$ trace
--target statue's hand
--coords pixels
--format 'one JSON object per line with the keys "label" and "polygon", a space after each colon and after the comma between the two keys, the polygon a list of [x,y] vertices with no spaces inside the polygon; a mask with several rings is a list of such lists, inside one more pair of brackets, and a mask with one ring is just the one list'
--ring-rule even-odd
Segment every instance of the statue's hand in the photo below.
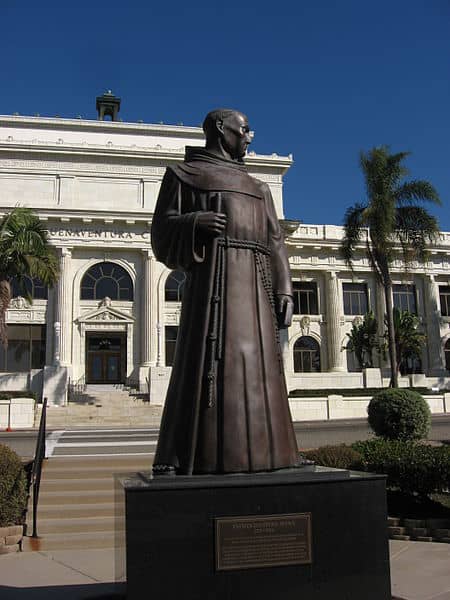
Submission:
{"label": "statue's hand", "polygon": [[214,237],[220,236],[224,232],[226,225],[227,218],[225,214],[209,211],[204,212],[199,212],[197,216],[196,222],[196,226],[201,234]]}
{"label": "statue's hand", "polygon": [[278,294],[275,298],[275,308],[277,316],[278,321],[278,325],[280,329],[286,328],[291,325],[294,306],[293,300],[291,296],[283,294]]}

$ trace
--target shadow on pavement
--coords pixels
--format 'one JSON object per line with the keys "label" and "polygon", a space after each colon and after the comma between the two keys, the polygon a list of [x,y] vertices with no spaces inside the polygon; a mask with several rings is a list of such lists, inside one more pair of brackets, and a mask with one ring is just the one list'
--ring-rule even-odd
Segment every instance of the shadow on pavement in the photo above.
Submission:
{"label": "shadow on pavement", "polygon": [[126,600],[126,583],[100,583],[98,584],[53,586],[31,587],[17,588],[19,587],[0,586],[0,598],[3,600],[90,600]]}

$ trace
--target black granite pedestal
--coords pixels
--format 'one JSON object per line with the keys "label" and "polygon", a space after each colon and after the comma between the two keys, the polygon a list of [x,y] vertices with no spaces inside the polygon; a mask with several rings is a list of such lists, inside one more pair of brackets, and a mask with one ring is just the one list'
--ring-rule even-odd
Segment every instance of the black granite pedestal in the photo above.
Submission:
{"label": "black granite pedestal", "polygon": [[176,477],[150,479],[138,474],[124,482],[126,502],[127,599],[133,600],[254,600],[391,600],[384,477],[318,467],[308,467],[284,472],[243,475]]}

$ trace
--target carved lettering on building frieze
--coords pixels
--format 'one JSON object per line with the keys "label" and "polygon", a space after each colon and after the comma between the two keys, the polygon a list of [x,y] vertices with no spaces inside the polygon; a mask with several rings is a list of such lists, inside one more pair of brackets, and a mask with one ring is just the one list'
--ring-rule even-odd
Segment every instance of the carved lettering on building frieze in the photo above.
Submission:
{"label": "carved lettering on building frieze", "polygon": [[150,242],[150,230],[138,231],[139,232],[116,228],[114,229],[97,227],[99,228],[87,228],[75,227],[71,228],[67,227],[62,228],[56,227],[50,227],[48,230],[50,240],[61,239],[68,239],[101,240],[107,240],[111,241],[118,240],[143,242],[141,241]]}

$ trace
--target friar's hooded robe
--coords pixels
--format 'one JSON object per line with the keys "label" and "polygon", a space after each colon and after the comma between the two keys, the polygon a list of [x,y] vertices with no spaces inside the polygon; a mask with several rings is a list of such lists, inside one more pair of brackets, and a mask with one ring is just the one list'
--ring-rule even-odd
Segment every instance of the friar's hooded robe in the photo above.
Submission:
{"label": "friar's hooded robe", "polygon": [[[274,296],[281,294],[292,295],[290,273],[283,239],[268,186],[249,175],[244,164],[217,156],[201,148],[187,148],[185,162],[166,169],[152,223],[152,244],[156,257],[170,268],[185,271],[186,277],[175,357],[166,399],[154,465],[174,465],[179,474],[250,472],[272,470],[297,465],[298,452],[289,409],[274,310]],[[196,227],[198,212],[210,210],[225,213],[227,217],[226,230],[222,238],[203,237]]]}

